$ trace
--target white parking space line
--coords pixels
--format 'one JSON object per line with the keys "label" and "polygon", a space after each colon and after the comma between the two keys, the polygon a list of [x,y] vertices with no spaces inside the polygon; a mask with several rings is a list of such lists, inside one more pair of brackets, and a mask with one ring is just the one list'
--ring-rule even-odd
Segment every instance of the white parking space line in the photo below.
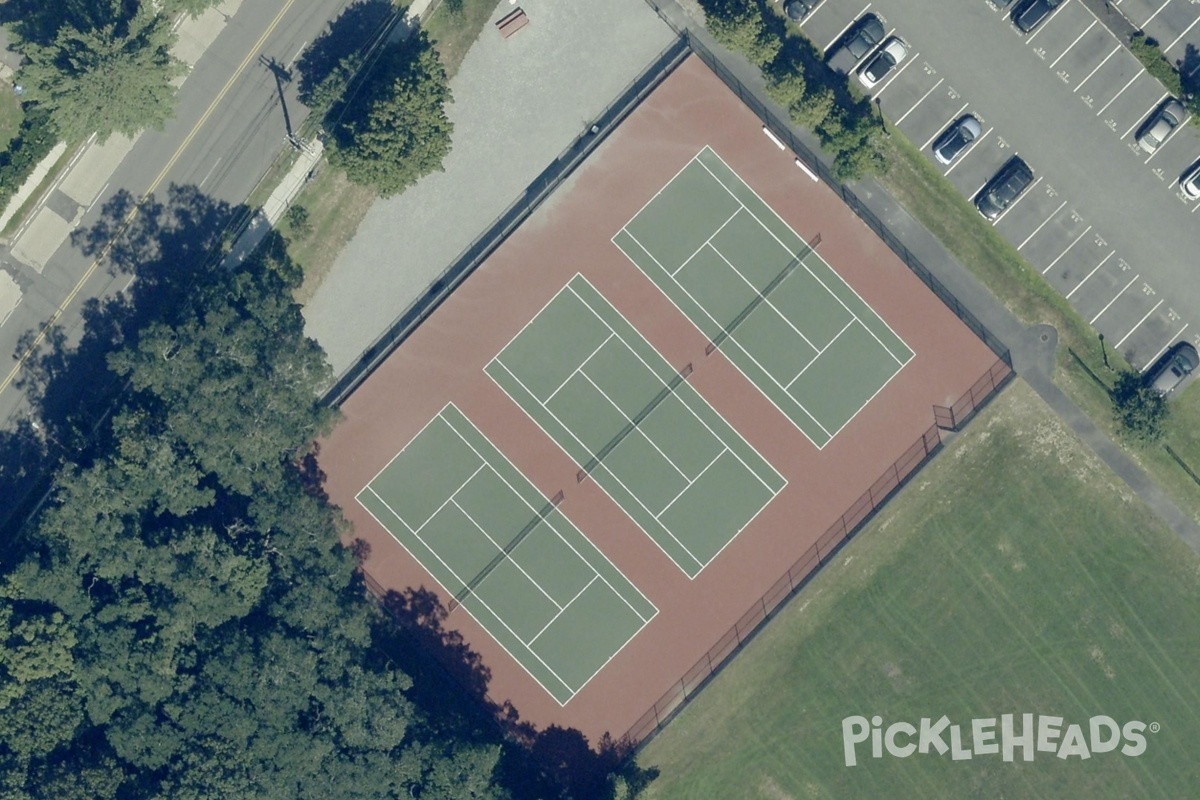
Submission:
{"label": "white parking space line", "polygon": [[1081,33],[1079,35],[1050,65],[1050,69],[1053,69],[1060,60],[1099,22],[1095,18],[1092,23]]}
{"label": "white parking space line", "polygon": [[1125,86],[1098,111],[1096,116],[1098,117],[1126,90],[1145,70],[1144,66],[1133,76]]}
{"label": "white parking space line", "polygon": [[1089,74],[1077,85],[1073,91],[1077,93],[1080,88],[1116,53],[1123,49],[1122,45],[1117,44],[1114,48]]}
{"label": "white parking space line", "polygon": [[821,53],[827,53],[830,48],[841,39],[855,22],[862,17],[865,12],[871,7],[872,3],[868,2],[839,32],[823,49]]}
{"label": "white parking space line", "polygon": [[919,54],[918,52],[908,59],[906,63],[899,68],[891,78],[887,80],[883,86],[879,87],[877,91],[874,93],[873,98],[878,98],[887,87],[899,77],[901,73],[913,63],[914,63]]}
{"label": "white parking space line", "polygon": [[1149,311],[1146,314],[1121,340],[1116,343],[1115,347],[1119,349],[1124,343],[1145,321],[1149,316],[1161,306],[1164,301],[1160,299],[1156,305]]}
{"label": "white parking space line", "polygon": [[1062,251],[1059,256],[1052,261],[1042,272],[1043,275],[1047,274],[1049,270],[1053,268],[1066,254],[1076,244],[1093,228],[1090,224],[1067,248]]}
{"label": "white parking space line", "polygon": [[1082,287],[1115,253],[1114,249],[1100,261],[1094,269],[1075,287],[1064,297],[1069,300],[1078,289]]}
{"label": "white parking space line", "polygon": [[1056,209],[1040,224],[1035,229],[1023,242],[1017,246],[1018,252],[1060,211],[1068,203],[1065,199],[1060,206]]}
{"label": "white parking space line", "polygon": [[896,121],[894,124],[898,125],[914,110],[936,89],[943,83],[944,78],[939,78],[937,82]]}
{"label": "white parking space line", "polygon": [[1059,14],[1063,8],[1067,6],[1069,2],[1064,2],[1042,22],[1038,30],[1026,39],[1027,43],[1032,43],[1035,38],[1049,25],[1053,18]]}
{"label": "white parking space line", "polygon": [[1089,324],[1094,324],[1098,318],[1110,308],[1121,295],[1140,278],[1140,273],[1132,278],[1129,283],[1118,292],[1114,298],[1097,313],[1089,322]]}
{"label": "white parking space line", "polygon": [[1175,127],[1164,141],[1160,145],[1157,150],[1148,157],[1144,162],[1146,164],[1159,153],[1163,150],[1165,146],[1179,131],[1187,125],[1191,118],[1190,114]]}
{"label": "white parking space line", "polygon": [[958,166],[965,161],[969,153],[995,128],[990,128],[979,136],[959,158],[959,159],[946,170],[945,175],[947,176]]}
{"label": "white parking space line", "polygon": [[947,126],[959,117],[969,104],[964,102],[963,106],[941,125],[935,132],[924,144],[921,149],[923,150],[929,147],[937,136],[944,131]]}
{"label": "white parking space line", "polygon": [[1167,342],[1155,355],[1147,364],[1151,365],[1158,361],[1161,357],[1172,344],[1180,338],[1190,325],[1190,323],[1185,323],[1183,327],[1172,337]]}
{"label": "white parking space line", "polygon": [[1170,96],[1169,93],[1165,94],[1148,109],[1136,118],[1138,119],[1134,123],[1125,133],[1121,138],[1122,140],[1132,132],[1136,128],[1160,105]]}
{"label": "white parking space line", "polygon": [[1162,49],[1164,53],[1175,47],[1192,29],[1198,23],[1200,23],[1200,17],[1197,17],[1179,36],[1166,47]]}
{"label": "white parking space line", "polygon": [[1014,201],[1009,206],[1004,212],[997,217],[993,224],[998,225],[1001,220],[1020,202],[1025,198],[1032,194],[1032,190],[1041,182],[1042,178],[1039,176],[1031,186]]}
{"label": "white parking space line", "polygon": [[1164,0],[1161,6],[1155,11],[1141,24],[1140,28],[1143,30],[1166,6],[1170,4],[1171,0]]}

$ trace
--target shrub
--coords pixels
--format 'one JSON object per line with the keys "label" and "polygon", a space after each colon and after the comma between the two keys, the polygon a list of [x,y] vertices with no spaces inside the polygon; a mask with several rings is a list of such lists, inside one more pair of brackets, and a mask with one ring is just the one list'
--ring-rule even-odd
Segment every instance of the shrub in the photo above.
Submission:
{"label": "shrub", "polygon": [[7,150],[0,154],[0,209],[5,208],[9,201],[29,176],[37,164],[53,149],[59,138],[48,111],[32,104],[25,107],[25,114],[16,137],[11,141]]}

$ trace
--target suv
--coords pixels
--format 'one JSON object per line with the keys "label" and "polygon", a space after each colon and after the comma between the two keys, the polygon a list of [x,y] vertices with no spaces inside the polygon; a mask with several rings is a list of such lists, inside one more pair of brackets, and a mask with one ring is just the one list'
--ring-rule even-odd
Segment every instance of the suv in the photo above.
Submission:
{"label": "suv", "polygon": [[975,198],[975,205],[982,215],[989,220],[994,221],[1026,190],[1033,181],[1032,169],[1018,156],[1014,155],[995,175],[983,188]]}
{"label": "suv", "polygon": [[834,51],[828,60],[829,67],[839,73],[846,74],[884,38],[885,30],[878,16],[869,12],[856,22],[844,38],[841,45]]}
{"label": "suv", "polygon": [[1168,395],[1180,386],[1184,381],[1200,364],[1200,358],[1195,347],[1186,342],[1181,342],[1174,347],[1147,372],[1144,379],[1147,385],[1151,386],[1162,395]]}

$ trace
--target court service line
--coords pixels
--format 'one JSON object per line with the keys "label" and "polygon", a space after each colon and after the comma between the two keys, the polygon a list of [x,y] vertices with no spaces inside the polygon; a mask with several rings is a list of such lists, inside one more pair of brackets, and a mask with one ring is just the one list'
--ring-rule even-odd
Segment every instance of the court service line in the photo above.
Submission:
{"label": "court service line", "polygon": [[772,309],[812,350],[817,351],[818,349],[796,325],[774,305],[770,298],[763,294],[761,290],[757,287],[717,248],[713,247],[713,251],[718,255],[751,290],[756,296],[762,299],[763,304]]}
{"label": "court service line", "polygon": [[531,647],[534,642],[555,622],[556,622],[563,613],[594,583],[599,576],[598,573],[564,606],[560,607],[559,611],[547,622],[529,642],[527,646]]}
{"label": "court service line", "polygon": [[790,392],[790,388],[793,383],[806,372],[808,368],[818,361],[828,347],[832,345],[847,329],[857,322],[862,323],[855,319],[851,319],[820,352],[793,377],[783,389]]}
{"label": "court service line", "polygon": [[707,246],[709,246],[711,241],[742,211],[742,207],[739,202],[739,206],[730,217],[715,230],[687,259],[676,268],[675,272],[669,273],[673,276],[680,271],[702,250]]}
{"label": "court service line", "polygon": [[[453,501],[453,497],[468,483],[486,467],[488,466],[487,462],[481,459],[481,463],[469,477],[456,489],[450,494],[447,498],[427,519],[414,529],[407,521],[401,518],[405,525],[415,533],[421,530],[449,504]],[[372,489],[372,493],[378,494]]]}
{"label": "court service line", "polygon": [[[560,440],[547,431],[547,435],[582,469],[591,461],[596,461],[598,467],[602,468],[629,496],[640,507],[655,521],[654,514],[645,504],[640,497],[629,488],[602,460],[598,460],[595,453],[582,441],[571,427],[567,425],[552,411],[543,405],[543,409],[589,457],[581,461],[576,455],[569,452]],[[659,522],[659,527],[689,556],[695,561],[697,565],[703,567],[703,563],[683,544],[668,527]],[[610,497],[651,540],[656,540],[617,498],[613,497],[602,484],[601,487]],[[526,392],[538,402],[523,382],[507,365],[499,363]],[[660,548],[675,565],[687,574],[688,573],[660,543]]]}
{"label": "court service line", "polygon": [[1075,292],[1085,284],[1103,265],[1110,258],[1117,252],[1113,250],[1102,259],[1088,274],[1085,278],[1064,297],[1069,300]]}
{"label": "court service line", "polygon": [[[731,436],[735,436],[746,445],[771,472],[784,481],[785,487],[787,482],[763,455],[747,441],[740,434],[718,410],[714,408],[695,392],[695,397],[726,426]],[[572,288],[571,291],[576,294],[617,337],[635,357],[662,381],[664,387],[669,387],[670,382],[663,379],[622,336],[613,329],[609,323],[605,320],[581,297]],[[729,447],[729,442],[726,437],[719,434],[704,420],[684,397],[675,389],[672,393],[696,419],[711,434],[722,444]],[[770,486],[766,482],[758,473],[758,471],[750,467],[733,448],[729,448],[746,469],[760,481],[768,491],[772,491]],[[669,363],[655,347],[642,336],[642,340],[654,355],[673,373],[673,377],[678,374],[671,368]],[[614,307],[613,310],[622,321],[636,332],[637,328]],[[583,275],[578,276],[595,292],[602,298],[604,298]],[[773,492],[773,496],[778,492]]]}
{"label": "court service line", "polygon": [[[561,610],[562,606],[531,576],[525,570],[516,559],[512,557],[511,553],[505,553],[503,548],[473,517],[456,499],[452,498],[453,504],[488,540],[503,556],[501,562],[507,561],[515,566],[557,609]],[[482,581],[470,592],[476,593]],[[595,569],[588,565],[595,575],[597,574]]]}
{"label": "court service line", "polygon": [[[610,331],[610,335],[603,340],[575,369],[571,371],[563,381],[542,401],[539,397],[539,402],[545,403],[549,403],[557,394],[575,375],[580,373],[591,358],[598,352],[614,337]],[[500,359],[499,354],[494,358]]]}
{"label": "court service line", "polygon": [[726,452],[731,452],[727,446],[724,446],[722,450],[697,475],[695,479],[691,481],[659,511],[655,518],[661,522],[661,517],[674,503],[680,497],[689,490],[718,459]]}
{"label": "court service line", "polygon": [[[711,341],[725,331],[721,325],[704,306],[692,296],[690,292],[669,274],[643,244],[627,231],[627,235],[653,260],[663,274],[672,281],[675,285],[717,329],[717,335],[707,331],[666,292],[663,293],[688,321],[704,336]],[[823,444],[817,444],[792,416],[789,412],[785,411],[761,383],[749,374],[742,364],[727,354],[726,358],[771,404],[819,450],[823,448]],[[733,334],[728,334],[721,346],[722,352],[726,341],[732,343],[740,353],[763,373],[765,380],[778,384],[737,339]],[[791,395],[784,392],[785,397],[820,428],[820,424],[810,412]],[[630,257],[633,264],[654,282],[654,278]]]}
{"label": "court service line", "polygon": [[[644,619],[620,591],[613,587],[588,558],[579,552],[574,546],[562,533],[552,521],[556,513],[562,516],[583,539],[587,541],[601,558],[629,584],[647,604],[654,608],[654,614],[651,619],[656,616],[659,610],[637,587],[635,583],[631,580],[581,531],[560,511],[556,508],[552,512],[543,518],[562,542],[595,571],[614,593],[618,595],[643,622],[650,622]],[[442,418],[446,425],[481,459],[530,510],[538,513],[539,509],[529,502],[487,458],[481,454],[467,438],[447,419]],[[539,494],[539,500],[545,504],[549,504],[549,500],[540,494],[540,492],[528,477],[514,464],[505,457],[505,463],[523,480]],[[485,440],[499,453],[501,452],[482,431],[476,429]],[[469,422],[471,421],[451,402],[446,407],[452,407]],[[501,390],[508,394],[501,385]],[[543,429],[547,436],[551,435]],[[439,412],[439,418],[443,412]],[[509,395],[510,399],[516,400]],[[537,420],[532,420],[537,424]]]}
{"label": "court service line", "polygon": [[0,385],[0,393],[7,389],[25,363],[45,339],[49,332],[113,248],[117,239],[122,236],[132,223],[149,197],[156,189],[190,144],[199,130],[205,123],[253,58],[257,55],[261,47],[296,0],[286,0],[267,28],[249,50],[241,62],[140,199],[127,214],[113,235],[25,350]]}
{"label": "court service line", "polygon": [[[470,591],[469,596],[482,605],[513,637],[518,642],[525,647],[528,652],[532,655],[570,692],[573,698],[575,692],[574,688],[559,676],[555,670],[546,663],[542,657],[531,648],[508,624],[504,619],[491,608],[489,604],[478,595]],[[445,567],[448,572],[466,588],[468,585],[442,558],[418,533],[410,528],[412,535]],[[390,505],[372,489],[371,492],[383,505],[407,527],[408,527]],[[487,626],[482,621],[475,617],[474,613],[463,602],[458,606],[463,608],[487,631]],[[514,655],[493,635],[492,637],[516,662],[521,663],[521,660]],[[541,686],[554,698],[554,694],[547,689],[538,681]],[[526,670],[536,682],[538,680],[526,667]],[[452,596],[455,594],[447,589],[448,593]],[[561,702],[560,705],[566,705]],[[468,598],[464,597],[464,601]]]}
{"label": "court service line", "polygon": [[1094,324],[1097,319],[1110,308],[1121,295],[1140,277],[1140,273],[1132,278],[1126,286],[1121,289],[1089,322],[1089,324]]}
{"label": "court service line", "polygon": [[657,445],[651,437],[644,433],[639,425],[634,423],[632,418],[612,400],[610,396],[586,373],[581,373],[595,388],[606,401],[610,403],[627,423],[633,426],[633,430],[637,431],[671,466],[677,472],[690,484],[690,477]]}
{"label": "court service line", "polygon": [[[854,295],[856,299],[878,319],[889,331],[899,341],[912,353],[912,350],[881,316],[824,259],[814,248],[809,247],[806,241],[795,232],[787,222],[782,219],[760,195],[733,170],[717,153],[709,148],[710,152],[755,196],[765,209],[771,212],[812,254],[816,254],[819,260],[831,274],[838,279],[840,283]],[[836,294],[832,292],[822,279],[814,273],[803,259],[800,264],[836,299],[853,314],[857,315]],[[746,209],[766,231],[773,238],[790,254],[791,252],[787,247],[769,227],[765,225],[755,212],[742,204]],[[902,361],[882,342],[864,322],[864,327],[889,354],[903,365],[906,361]],[[733,193],[707,166],[700,162],[702,167],[728,192],[740,203],[742,203]]]}
{"label": "court service line", "polygon": [[1116,343],[1115,347],[1120,348],[1124,343],[1146,320],[1153,313],[1161,306],[1164,300],[1160,299],[1144,316],[1130,330],[1124,337]]}

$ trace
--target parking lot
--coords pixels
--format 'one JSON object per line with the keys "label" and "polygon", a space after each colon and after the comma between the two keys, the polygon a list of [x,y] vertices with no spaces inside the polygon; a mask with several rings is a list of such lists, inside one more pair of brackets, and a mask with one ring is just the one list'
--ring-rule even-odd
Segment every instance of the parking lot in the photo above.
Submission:
{"label": "parking lot", "polygon": [[[1138,147],[1136,139],[1147,120],[1169,96],[1163,88],[1080,0],[1067,0],[1030,32],[1022,33],[1009,21],[1012,9],[981,0],[921,7],[894,0],[824,0],[801,24],[816,46],[828,51],[865,12],[878,15],[888,36],[899,35],[907,42],[909,56],[870,92],[892,124],[932,157],[931,145],[948,126],[968,113],[979,119],[981,132],[949,166],[937,165],[956,188],[971,199],[1013,154],[1019,154],[1034,170],[1033,184],[994,220],[997,229],[1107,340],[1141,370],[1182,337],[1200,344],[1200,284],[1193,275],[1194,255],[1200,247],[1198,204],[1179,192],[1178,179],[1200,156],[1200,137],[1187,119],[1172,131],[1152,155]],[[1188,0],[1157,1],[1162,10],[1150,22],[1170,25],[1174,35],[1158,34],[1175,58],[1182,58],[1189,34],[1200,40],[1200,6]]]}

